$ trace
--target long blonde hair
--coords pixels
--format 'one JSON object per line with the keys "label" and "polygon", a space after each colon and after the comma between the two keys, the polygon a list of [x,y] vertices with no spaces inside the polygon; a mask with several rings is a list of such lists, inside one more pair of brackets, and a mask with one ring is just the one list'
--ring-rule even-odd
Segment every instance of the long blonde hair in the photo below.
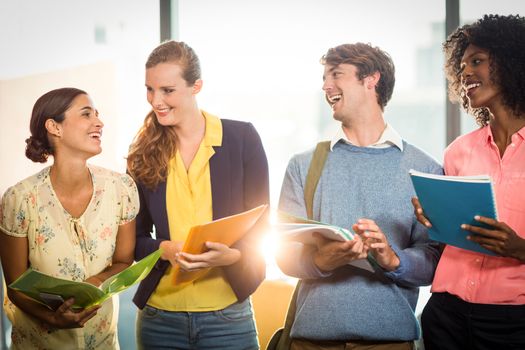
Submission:
{"label": "long blonde hair", "polygon": [[[131,144],[127,159],[127,163],[128,171],[135,180],[142,183],[149,189],[153,189],[161,182],[166,181],[168,173],[168,165],[170,160],[176,152],[176,142],[177,138],[173,127],[163,126],[158,123],[155,113],[151,110],[146,117],[143,125],[139,130]],[[146,63],[146,69],[154,67],[159,64],[168,62],[178,64],[182,69],[182,77],[189,86],[194,84],[201,76],[200,63],[198,58],[193,49],[183,42],[177,42],[172,40],[163,43],[156,47],[150,54]]]}

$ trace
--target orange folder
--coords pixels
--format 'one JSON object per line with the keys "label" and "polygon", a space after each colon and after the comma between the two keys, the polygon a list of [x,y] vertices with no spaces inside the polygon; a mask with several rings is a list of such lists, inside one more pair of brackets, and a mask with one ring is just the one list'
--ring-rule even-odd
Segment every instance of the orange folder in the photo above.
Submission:
{"label": "orange folder", "polygon": [[[253,228],[266,209],[268,205],[265,204],[241,213],[215,220],[206,224],[194,226],[191,228],[184,245],[181,251],[191,254],[200,254],[206,252],[205,242],[216,242],[231,246]],[[178,264],[174,268],[174,284],[188,283],[198,278],[207,273],[210,269],[203,269],[196,271],[183,271]]]}

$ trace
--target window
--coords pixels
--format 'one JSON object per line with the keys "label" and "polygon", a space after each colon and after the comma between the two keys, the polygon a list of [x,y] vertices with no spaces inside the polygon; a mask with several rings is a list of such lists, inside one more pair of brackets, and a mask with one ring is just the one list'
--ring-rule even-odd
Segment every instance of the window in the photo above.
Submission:
{"label": "window", "polygon": [[[342,0],[308,1],[292,0],[288,1],[270,0],[254,2],[195,0],[178,0],[178,39],[186,42],[194,48],[201,61],[204,86],[199,98],[200,107],[223,118],[247,120],[253,123],[261,135],[269,161],[270,171],[271,201],[273,207],[277,206],[281,183],[288,160],[294,154],[313,147],[317,141],[330,138],[339,124],[332,119],[332,114],[321,89],[323,68],[319,61],[328,48],[344,43],[369,42],[387,51],[392,57],[396,66],[396,85],[392,99],[385,109],[385,117],[404,138],[424,149],[439,160],[445,145],[445,86],[442,72],[443,60],[441,44],[445,35],[445,4],[414,1],[389,1],[375,0],[364,3]],[[283,275],[275,265],[273,254],[268,251],[268,278],[278,278]]]}
{"label": "window", "polygon": [[445,100],[441,45],[444,35],[445,4],[413,1],[384,1],[354,2],[342,0],[312,1],[282,1],[274,0],[246,3],[233,0],[214,1],[204,0],[179,0],[178,23],[179,40],[185,41],[195,49],[201,60],[204,84],[199,100],[200,107],[225,118],[248,120],[253,122],[261,135],[270,162],[271,196],[273,205],[277,204],[283,173],[291,155],[313,146],[317,140],[329,138],[337,127],[321,90],[323,66],[318,61],[328,48],[344,43],[369,42],[389,52],[396,65],[396,85],[393,97],[385,111],[386,118],[408,141],[420,146],[439,159],[445,145],[444,104]]}

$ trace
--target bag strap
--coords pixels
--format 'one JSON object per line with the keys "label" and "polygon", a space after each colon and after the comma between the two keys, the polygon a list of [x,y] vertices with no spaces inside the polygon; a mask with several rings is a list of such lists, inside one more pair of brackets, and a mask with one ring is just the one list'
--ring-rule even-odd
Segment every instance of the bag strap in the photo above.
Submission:
{"label": "bag strap", "polygon": [[313,201],[316,189],[324,167],[330,148],[330,141],[324,141],[318,143],[312,157],[309,168],[306,178],[304,192],[304,198],[307,214],[308,219],[313,219]]}
{"label": "bag strap", "polygon": [[[304,190],[304,198],[308,219],[313,219],[313,198],[330,149],[330,141],[324,141],[318,143],[312,157],[306,178]],[[299,288],[301,284],[301,279],[297,283],[290,301],[288,310],[286,315],[285,324],[276,347],[276,350],[289,350],[291,346],[290,332],[295,318],[296,308],[296,301]]]}

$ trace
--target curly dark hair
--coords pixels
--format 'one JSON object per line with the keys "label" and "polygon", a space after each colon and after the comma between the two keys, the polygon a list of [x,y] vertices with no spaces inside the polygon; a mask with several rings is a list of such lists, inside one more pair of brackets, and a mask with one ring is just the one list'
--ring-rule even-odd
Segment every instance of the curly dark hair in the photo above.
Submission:
{"label": "curly dark hair", "polygon": [[358,78],[360,80],[376,72],[380,72],[380,79],[376,87],[377,100],[382,110],[386,106],[392,95],[395,83],[395,66],[389,54],[377,47],[374,47],[367,43],[357,43],[353,44],[345,44],[329,49],[326,54],[321,57],[321,64],[335,66],[342,64],[350,64],[356,66]]}
{"label": "curly dark hair", "polygon": [[474,109],[470,107],[468,100],[461,86],[461,62],[465,51],[470,44],[474,45],[488,51],[490,62],[490,80],[500,88],[503,105],[509,108],[516,116],[525,117],[525,18],[517,15],[502,16],[501,15],[485,15],[474,23],[462,26],[452,33],[443,44],[443,49],[445,53],[445,72],[449,86],[449,94],[451,101],[460,102],[467,112],[475,116],[477,123],[481,126],[488,125],[490,118],[490,111],[484,107]]}

